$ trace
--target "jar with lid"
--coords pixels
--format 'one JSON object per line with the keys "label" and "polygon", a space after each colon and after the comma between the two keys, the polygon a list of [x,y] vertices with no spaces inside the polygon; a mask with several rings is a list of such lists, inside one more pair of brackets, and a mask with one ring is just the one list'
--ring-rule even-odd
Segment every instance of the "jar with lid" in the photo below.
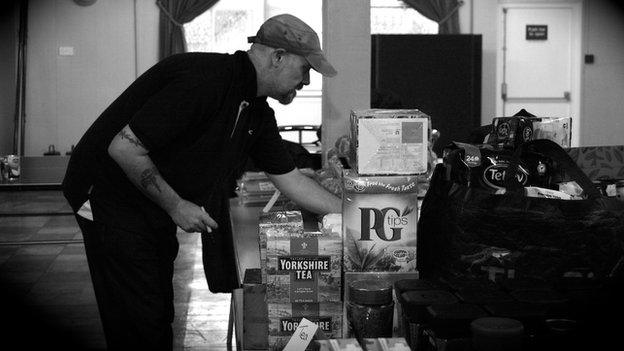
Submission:
{"label": "jar with lid", "polygon": [[394,311],[393,292],[391,284],[385,282],[374,280],[357,280],[348,285],[348,301],[346,304],[349,333],[359,340],[366,338],[375,338],[392,337]]}

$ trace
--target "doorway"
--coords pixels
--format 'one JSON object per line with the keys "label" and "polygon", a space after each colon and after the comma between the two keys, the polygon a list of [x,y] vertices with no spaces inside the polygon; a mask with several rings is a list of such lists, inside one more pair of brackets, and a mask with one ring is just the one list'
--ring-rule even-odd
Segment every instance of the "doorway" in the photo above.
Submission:
{"label": "doorway", "polygon": [[500,2],[498,11],[499,21],[497,63],[497,85],[498,95],[496,112],[500,116],[511,116],[523,108],[536,116],[545,117],[572,117],[572,146],[578,146],[580,137],[581,63],[582,5],[580,1],[554,1],[539,3],[515,2]]}

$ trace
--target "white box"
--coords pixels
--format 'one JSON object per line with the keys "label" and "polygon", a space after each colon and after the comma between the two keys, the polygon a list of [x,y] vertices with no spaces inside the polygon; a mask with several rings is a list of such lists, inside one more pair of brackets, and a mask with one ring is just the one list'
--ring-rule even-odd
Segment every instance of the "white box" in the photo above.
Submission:
{"label": "white box", "polygon": [[555,142],[564,148],[569,148],[571,145],[572,121],[570,117],[538,117],[533,120],[533,140],[540,139],[547,139]]}
{"label": "white box", "polygon": [[408,110],[367,109],[369,110],[351,110],[351,139],[354,165],[351,166],[361,175],[409,175],[426,173],[428,164],[428,137],[430,126],[429,116],[416,109]]}

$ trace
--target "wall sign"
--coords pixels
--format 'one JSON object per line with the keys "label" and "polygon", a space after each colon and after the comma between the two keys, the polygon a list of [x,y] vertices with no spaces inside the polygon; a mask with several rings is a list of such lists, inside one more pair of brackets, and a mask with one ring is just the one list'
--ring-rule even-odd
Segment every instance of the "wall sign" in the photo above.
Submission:
{"label": "wall sign", "polygon": [[548,34],[548,26],[546,25],[526,25],[526,40],[547,40]]}

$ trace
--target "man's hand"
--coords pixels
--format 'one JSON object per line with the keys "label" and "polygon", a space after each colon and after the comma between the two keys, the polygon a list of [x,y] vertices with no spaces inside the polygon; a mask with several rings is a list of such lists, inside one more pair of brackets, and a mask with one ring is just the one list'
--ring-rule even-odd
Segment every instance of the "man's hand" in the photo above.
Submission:
{"label": "man's hand", "polygon": [[178,227],[189,233],[200,232],[206,231],[211,234],[212,229],[217,229],[218,225],[203,208],[198,206],[191,202],[181,199],[169,214]]}

